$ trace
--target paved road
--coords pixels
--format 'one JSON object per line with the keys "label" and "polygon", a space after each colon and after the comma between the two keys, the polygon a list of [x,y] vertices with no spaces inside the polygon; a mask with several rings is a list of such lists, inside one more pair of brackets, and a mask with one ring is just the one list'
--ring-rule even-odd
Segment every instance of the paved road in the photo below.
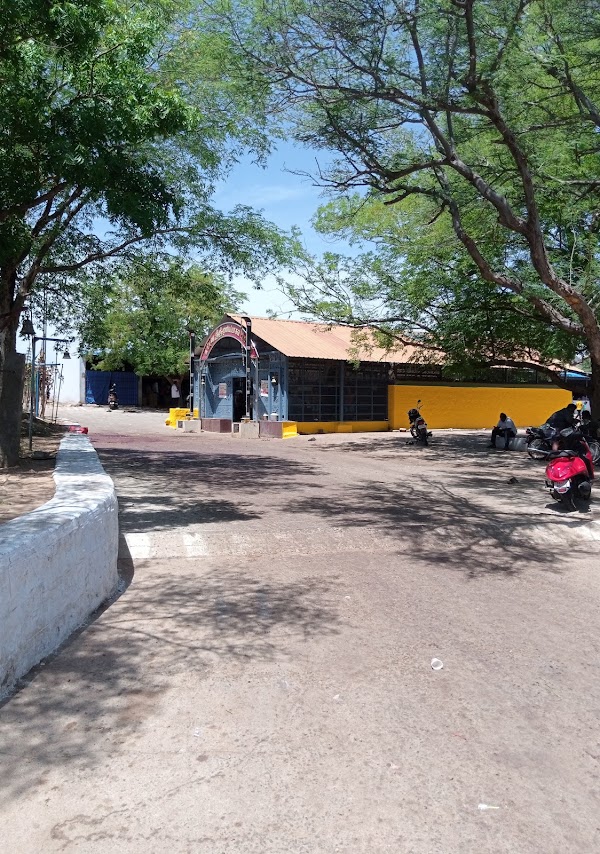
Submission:
{"label": "paved road", "polygon": [[[403,434],[342,435],[263,442],[168,431],[157,415],[86,410],[79,413],[116,485],[121,503],[123,593],[115,602],[31,677],[0,711],[1,851],[202,854],[325,852],[419,854],[580,854],[600,851],[600,789],[599,512],[566,515],[546,503],[540,467],[520,455],[486,451],[482,434],[445,433],[427,450],[407,445]],[[438,673],[429,666],[434,655],[445,663]]]}

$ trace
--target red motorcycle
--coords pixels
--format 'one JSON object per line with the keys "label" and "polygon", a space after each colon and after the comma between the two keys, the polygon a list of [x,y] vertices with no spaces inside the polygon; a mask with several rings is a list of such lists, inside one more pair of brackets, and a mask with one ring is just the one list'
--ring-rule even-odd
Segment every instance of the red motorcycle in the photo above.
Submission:
{"label": "red motorcycle", "polygon": [[548,464],[546,468],[546,487],[549,491],[552,498],[563,503],[570,510],[576,509],[576,500],[579,498],[585,501],[589,501],[591,496],[591,488],[594,477],[593,457],[588,444],[581,432],[572,428],[568,428],[561,431],[553,441],[552,450],[548,456]]}

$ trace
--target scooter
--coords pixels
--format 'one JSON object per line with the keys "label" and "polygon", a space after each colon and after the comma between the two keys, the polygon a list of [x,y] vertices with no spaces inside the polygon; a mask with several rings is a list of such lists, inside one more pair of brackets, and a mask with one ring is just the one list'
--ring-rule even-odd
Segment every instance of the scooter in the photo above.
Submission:
{"label": "scooter", "polygon": [[420,408],[422,404],[421,400],[417,400],[417,408],[412,408],[407,412],[410,425],[410,432],[415,441],[427,446],[429,437],[431,437],[432,433],[428,431],[427,424],[420,412]]}
{"label": "scooter", "polygon": [[119,408],[118,404],[118,400],[116,390],[116,385],[112,384],[109,389],[108,398],[109,411],[115,410]]}
{"label": "scooter", "polygon": [[[549,456],[546,471],[546,486],[552,498],[561,502],[567,509],[572,510],[576,509],[576,502],[578,498],[586,501],[590,501],[592,483],[594,472],[592,454],[584,436],[578,431],[572,428],[566,428],[559,433],[553,444],[553,448]],[[578,446],[579,452],[566,446]]]}

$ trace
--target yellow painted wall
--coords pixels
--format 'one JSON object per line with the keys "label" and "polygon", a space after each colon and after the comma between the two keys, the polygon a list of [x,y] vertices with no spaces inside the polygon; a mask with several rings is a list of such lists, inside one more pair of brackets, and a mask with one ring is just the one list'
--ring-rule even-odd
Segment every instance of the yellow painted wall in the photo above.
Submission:
{"label": "yellow painted wall", "polygon": [[457,428],[491,428],[497,423],[500,412],[504,412],[514,421],[518,428],[537,426],[545,422],[551,413],[565,406],[573,400],[570,392],[553,386],[529,386],[525,385],[503,386],[479,386],[455,383],[446,385],[393,385],[388,387],[388,412],[391,429],[409,426],[407,411],[416,405],[418,398],[422,401],[421,411],[430,429]]}

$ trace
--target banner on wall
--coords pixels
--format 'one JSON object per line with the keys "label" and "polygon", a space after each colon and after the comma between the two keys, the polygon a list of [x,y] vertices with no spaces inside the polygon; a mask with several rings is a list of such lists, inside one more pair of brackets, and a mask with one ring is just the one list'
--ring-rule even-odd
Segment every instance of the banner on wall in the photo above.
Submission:
{"label": "banner on wall", "polygon": [[228,395],[227,390],[227,383],[225,382],[220,382],[218,388],[218,395],[220,399],[227,398]]}
{"label": "banner on wall", "polygon": [[267,399],[269,395],[268,384],[268,380],[261,380],[260,383],[260,396],[263,397],[267,397]]}

